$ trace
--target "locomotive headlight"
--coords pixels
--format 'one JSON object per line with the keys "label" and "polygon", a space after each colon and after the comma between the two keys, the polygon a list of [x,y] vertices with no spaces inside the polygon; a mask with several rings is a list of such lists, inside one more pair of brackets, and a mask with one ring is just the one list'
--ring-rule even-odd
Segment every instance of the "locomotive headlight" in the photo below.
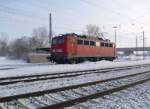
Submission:
{"label": "locomotive headlight", "polygon": [[61,49],[57,49],[56,52],[63,52],[63,50]]}
{"label": "locomotive headlight", "polygon": [[53,49],[53,52],[63,52],[63,50],[61,49]]}
{"label": "locomotive headlight", "polygon": [[52,52],[55,52],[57,50],[53,49]]}

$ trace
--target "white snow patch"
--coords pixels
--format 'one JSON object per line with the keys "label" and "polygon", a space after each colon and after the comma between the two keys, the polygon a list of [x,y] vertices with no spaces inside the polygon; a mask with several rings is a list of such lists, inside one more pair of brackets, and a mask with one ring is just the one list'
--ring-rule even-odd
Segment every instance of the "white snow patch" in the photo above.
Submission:
{"label": "white snow patch", "polygon": [[40,74],[47,73],[56,73],[60,72],[75,71],[84,70],[97,69],[110,68],[126,66],[135,65],[146,64],[150,64],[150,57],[145,57],[145,60],[141,60],[141,57],[137,59],[136,58],[138,57],[134,56],[127,56],[125,57],[117,57],[119,58],[112,62],[111,61],[107,61],[89,62],[87,61],[83,63],[77,64],[58,64],[52,65],[52,63],[38,63],[30,64],[32,63],[27,63],[21,60],[11,60],[4,57],[0,57],[0,69],[9,67],[8,68],[12,67],[17,69],[1,70],[0,71],[0,78],[3,77],[19,76],[26,75]]}
{"label": "white snow patch", "polygon": [[80,106],[79,105],[85,106],[86,108],[93,109],[150,109],[150,82],[146,82],[146,83],[132,87],[133,88],[127,88],[129,89],[118,92],[113,93],[113,94],[102,97],[96,99],[90,100],[86,102],[79,104],[78,105],[67,108],[68,109],[77,109],[75,108]]}
{"label": "white snow patch", "polygon": [[125,66],[135,65],[146,64],[150,64],[150,60],[141,60],[139,61],[123,61],[119,62],[115,61],[117,62],[106,61],[92,62],[88,62],[77,64],[64,64],[54,65],[50,65],[38,66],[38,65],[30,67],[24,67],[16,69],[6,70],[0,70],[0,77],[8,77],[13,76],[30,75],[36,74],[51,73],[72,71],[85,70],[96,69],[111,68]]}
{"label": "white snow patch", "polygon": [[148,68],[142,68],[119,71],[119,72],[112,71],[108,73],[91,74],[83,75],[75,77],[63,78],[54,79],[50,80],[38,81],[26,83],[22,83],[22,82],[16,84],[12,84],[5,86],[0,86],[0,95],[1,97],[4,96],[14,95],[17,94],[31,92],[44,90],[58,88],[58,87],[62,87],[66,86],[75,85],[79,84],[84,83],[95,81],[103,80],[116,77],[125,76],[130,74],[134,74],[139,73],[143,71],[150,71],[150,68],[146,67]]}
{"label": "white snow patch", "polygon": [[22,60],[8,59],[7,57],[0,57],[0,66],[4,66],[8,65],[6,66],[13,65],[17,65],[24,64],[28,64],[24,61]]}

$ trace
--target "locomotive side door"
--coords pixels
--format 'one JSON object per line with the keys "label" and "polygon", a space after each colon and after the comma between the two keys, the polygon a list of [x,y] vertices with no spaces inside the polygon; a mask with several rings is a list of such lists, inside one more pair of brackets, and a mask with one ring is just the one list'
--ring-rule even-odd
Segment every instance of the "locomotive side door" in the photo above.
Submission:
{"label": "locomotive side door", "polygon": [[73,37],[71,41],[71,46],[72,56],[75,57],[76,55],[76,44],[77,46],[76,38]]}

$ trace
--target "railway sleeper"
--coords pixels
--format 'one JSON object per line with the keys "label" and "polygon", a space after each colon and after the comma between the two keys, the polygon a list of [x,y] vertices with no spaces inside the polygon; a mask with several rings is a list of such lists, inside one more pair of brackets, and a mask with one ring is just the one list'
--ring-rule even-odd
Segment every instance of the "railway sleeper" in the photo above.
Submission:
{"label": "railway sleeper", "polygon": [[78,96],[78,95],[74,93],[70,90],[66,91],[64,91],[60,92],[61,95],[65,97],[67,98],[65,99],[69,99],[67,100],[72,99],[79,97]]}
{"label": "railway sleeper", "polygon": [[43,103],[45,105],[51,104],[55,103],[55,102],[51,100],[48,96],[45,95],[41,96],[35,97],[38,101],[39,99],[39,102]]}
{"label": "railway sleeper", "polygon": [[38,100],[33,97],[32,98],[20,99],[18,101],[23,104],[23,105],[28,107],[28,109],[37,108],[44,106],[46,106],[42,103],[38,101],[40,100]]}

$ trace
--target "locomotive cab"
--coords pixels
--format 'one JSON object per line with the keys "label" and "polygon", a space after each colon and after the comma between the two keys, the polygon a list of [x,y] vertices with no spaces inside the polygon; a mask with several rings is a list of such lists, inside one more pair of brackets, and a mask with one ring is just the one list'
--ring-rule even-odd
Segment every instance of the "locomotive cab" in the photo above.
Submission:
{"label": "locomotive cab", "polygon": [[50,59],[55,62],[59,63],[63,62],[62,63],[66,60],[64,60],[66,56],[65,53],[66,55],[66,37],[62,36],[57,36],[59,37],[55,37],[52,39],[51,54],[51,58]]}
{"label": "locomotive cab", "polygon": [[64,49],[63,50],[64,41],[64,37],[55,37],[57,38],[53,38],[52,41],[52,49],[51,47],[52,51],[50,52],[55,53],[63,53]]}

